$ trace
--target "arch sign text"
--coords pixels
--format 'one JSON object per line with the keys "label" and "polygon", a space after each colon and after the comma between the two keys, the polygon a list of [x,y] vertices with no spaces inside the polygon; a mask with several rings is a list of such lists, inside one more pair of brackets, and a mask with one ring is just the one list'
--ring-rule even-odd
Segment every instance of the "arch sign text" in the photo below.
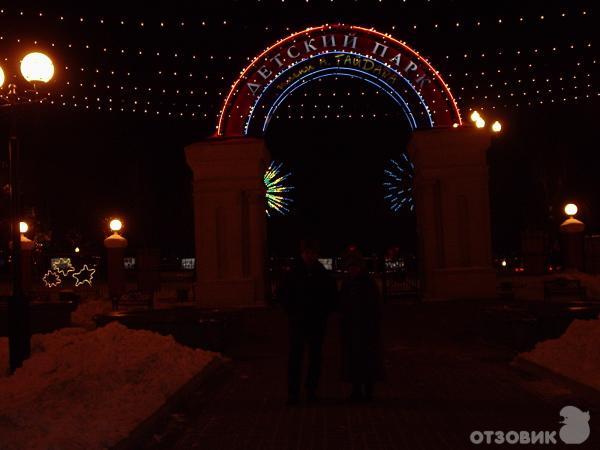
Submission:
{"label": "arch sign text", "polygon": [[448,87],[438,72],[430,65],[428,61],[407,45],[385,34],[358,26],[338,25],[324,25],[299,32],[279,41],[260,54],[243,70],[226,97],[218,122],[217,135],[226,136],[262,135],[277,109],[289,95],[307,83],[328,77],[348,77],[370,83],[392,98],[403,111],[412,129],[453,126],[462,123],[458,107]]}

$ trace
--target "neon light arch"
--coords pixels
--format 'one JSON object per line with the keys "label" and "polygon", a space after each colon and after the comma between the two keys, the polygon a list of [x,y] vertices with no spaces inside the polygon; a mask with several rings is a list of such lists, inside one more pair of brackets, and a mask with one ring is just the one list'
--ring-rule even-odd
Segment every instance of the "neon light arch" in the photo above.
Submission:
{"label": "neon light arch", "polygon": [[[393,69],[389,69],[389,73],[394,73],[397,77],[397,82],[406,86],[403,88],[399,86],[393,87],[384,79],[354,67],[345,67],[338,65],[334,61],[333,65],[323,68],[316,68],[301,76],[280,91],[276,89],[270,89],[268,84],[260,94],[255,96],[255,101],[251,109],[244,128],[244,134],[258,134],[251,127],[253,120],[263,123],[262,132],[264,132],[273,113],[282,102],[295,90],[306,84],[328,76],[356,78],[376,86],[400,106],[404,113],[411,129],[425,127],[429,128],[433,126],[433,120],[425,102],[419,94],[401,74]],[[286,76],[286,72],[295,71],[303,71],[302,65],[313,64],[314,58],[323,59],[323,55],[316,57],[310,58],[284,71],[276,80]],[[350,52],[331,52],[326,55],[335,59],[340,57],[345,59],[349,57],[353,59],[361,56]],[[268,110],[264,117],[255,118],[257,110],[261,104],[267,106]],[[418,110],[420,114],[419,120],[415,119],[414,109]],[[413,110],[408,105],[406,99],[413,104]],[[372,62],[373,66],[381,64],[377,62]],[[400,89],[404,89],[404,94],[399,93]]]}
{"label": "neon light arch", "polygon": [[[262,130],[264,133],[274,113],[285,100],[290,95],[296,90],[304,86],[307,82],[316,81],[328,77],[346,77],[360,80],[381,88],[381,85],[373,81],[368,78],[364,78],[356,75],[336,72],[320,74],[318,70],[316,76],[309,80],[303,78],[297,81],[286,89],[271,106],[267,112],[264,121]],[[383,92],[399,105],[404,113],[412,130],[416,128],[416,122],[412,113],[408,106],[402,97],[396,95],[392,89],[388,90],[384,89]],[[246,124],[245,130],[248,132],[254,113],[257,108],[254,106]],[[327,69],[322,69],[322,71],[327,72]],[[389,85],[383,85],[389,88]],[[351,71],[354,69],[348,69]]]}
{"label": "neon light arch", "polygon": [[262,135],[276,109],[295,89],[323,76],[351,76],[376,85],[401,106],[412,128],[449,127],[462,122],[458,106],[447,85],[439,74],[424,57],[403,42],[375,30],[357,26],[338,24],[308,28],[278,41],[253,59],[236,80],[227,95],[219,116],[216,135],[224,136]]}

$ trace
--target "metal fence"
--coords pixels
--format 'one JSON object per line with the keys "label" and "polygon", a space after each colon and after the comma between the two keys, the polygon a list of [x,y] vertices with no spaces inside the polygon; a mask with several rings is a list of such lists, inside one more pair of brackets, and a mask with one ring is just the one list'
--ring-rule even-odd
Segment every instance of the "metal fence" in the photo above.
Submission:
{"label": "metal fence", "polygon": [[[379,287],[384,300],[415,300],[420,298],[420,285],[417,258],[413,255],[403,255],[390,259],[375,257],[366,257],[365,262],[367,270]],[[284,276],[294,263],[294,258],[270,258],[268,268],[271,299],[274,299]],[[346,275],[343,263],[343,258],[339,257],[319,258],[325,268],[331,271],[339,285]]]}
{"label": "metal fence", "polygon": [[404,255],[392,260],[384,260],[384,269],[381,274],[382,282],[382,293],[385,299],[389,300],[398,299],[420,299],[420,281],[418,267],[418,261],[414,255]]}

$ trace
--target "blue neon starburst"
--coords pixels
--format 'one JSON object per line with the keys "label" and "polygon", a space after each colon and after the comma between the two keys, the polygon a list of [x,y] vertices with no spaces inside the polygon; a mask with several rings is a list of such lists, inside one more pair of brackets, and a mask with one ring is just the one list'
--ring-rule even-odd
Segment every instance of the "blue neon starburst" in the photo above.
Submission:
{"label": "blue neon starburst", "polygon": [[399,159],[391,159],[384,171],[384,180],[383,185],[386,193],[384,197],[388,202],[390,209],[394,212],[398,212],[404,209],[410,211],[414,211],[413,184],[414,165],[410,160],[407,153],[403,153]]}
{"label": "blue neon starburst", "polygon": [[290,172],[282,171],[283,163],[272,161],[264,174],[264,181],[266,189],[266,194],[267,204],[266,213],[269,218],[273,214],[287,215],[290,211],[290,207],[293,200],[288,194],[295,188],[289,184]]}

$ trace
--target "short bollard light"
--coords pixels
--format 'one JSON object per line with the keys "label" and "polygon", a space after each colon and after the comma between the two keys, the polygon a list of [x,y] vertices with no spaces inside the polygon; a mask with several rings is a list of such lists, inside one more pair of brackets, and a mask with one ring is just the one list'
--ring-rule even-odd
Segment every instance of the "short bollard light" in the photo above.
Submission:
{"label": "short bollard light", "polygon": [[29,251],[33,250],[34,244],[34,242],[30,239],[25,236],[25,235],[29,230],[29,226],[27,222],[21,221],[19,223],[20,239],[20,243],[22,251],[23,250]]}
{"label": "short bollard light", "polygon": [[573,203],[569,203],[565,205],[564,210],[565,214],[568,216],[572,217],[576,215],[578,211],[578,207]]}
{"label": "short bollard light", "polygon": [[123,226],[122,221],[119,219],[117,218],[110,220],[109,227],[112,232],[117,233],[122,230]]}
{"label": "short bollard light", "polygon": [[35,246],[35,242],[24,235],[29,231],[29,225],[25,221],[20,221],[19,223],[21,256],[20,261],[20,274],[23,293],[28,294],[31,290],[33,274],[32,253]]}
{"label": "short bollard light", "polygon": [[25,222],[21,221],[19,224],[20,236],[21,248],[24,250],[32,250],[34,245],[34,242],[30,239],[25,236],[25,235],[29,230],[29,225]]}
{"label": "short bollard light", "polygon": [[119,218],[115,218],[110,220],[109,227],[112,232],[113,233],[104,240],[104,246],[107,248],[123,248],[127,247],[127,240],[120,233],[123,228],[123,223]]}
{"label": "short bollard light", "polygon": [[569,217],[560,225],[561,232],[570,233],[579,233],[583,232],[585,227],[583,223],[579,220],[574,217],[578,212],[578,208],[576,204],[572,203],[565,204],[564,210],[565,214]]}

